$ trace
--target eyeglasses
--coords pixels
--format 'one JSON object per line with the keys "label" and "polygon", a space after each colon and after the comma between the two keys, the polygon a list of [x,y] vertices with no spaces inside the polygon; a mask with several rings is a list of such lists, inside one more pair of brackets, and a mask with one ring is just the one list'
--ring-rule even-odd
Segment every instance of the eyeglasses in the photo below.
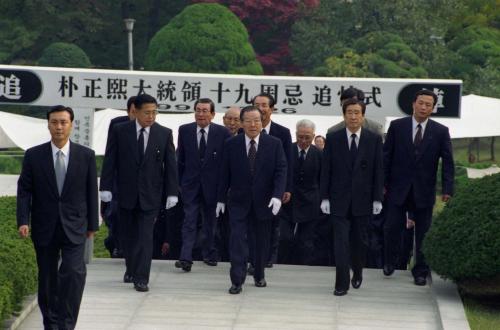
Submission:
{"label": "eyeglasses", "polygon": [[197,114],[207,114],[211,112],[209,109],[196,109],[195,112]]}
{"label": "eyeglasses", "polygon": [[136,112],[137,114],[141,114],[148,117],[152,116],[156,116],[158,114],[158,110],[146,111],[137,111],[136,109]]}

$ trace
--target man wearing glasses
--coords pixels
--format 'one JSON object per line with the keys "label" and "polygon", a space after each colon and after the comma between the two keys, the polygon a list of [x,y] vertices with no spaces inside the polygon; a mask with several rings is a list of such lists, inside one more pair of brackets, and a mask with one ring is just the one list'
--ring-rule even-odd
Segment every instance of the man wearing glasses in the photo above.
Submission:
{"label": "man wearing glasses", "polygon": [[151,263],[153,243],[153,229],[154,221],[162,207],[161,202],[162,192],[167,196],[166,209],[174,207],[178,200],[177,193],[178,182],[175,152],[171,130],[156,123],[157,107],[157,102],[155,98],[146,94],[141,94],[135,99],[134,104],[136,111],[136,120],[115,126],[112,131],[107,146],[102,171],[100,187],[100,194],[102,202],[108,202],[112,200],[113,179],[116,171],[118,186],[118,199],[120,210],[120,218],[126,229],[124,244],[124,253],[126,264],[126,271],[124,277],[124,282],[133,282],[136,290],[140,292],[145,292],[149,290],[148,286]]}
{"label": "man wearing glasses", "polygon": [[188,273],[191,269],[193,257],[192,252],[196,241],[198,217],[202,218],[202,254],[204,263],[210,266],[216,266],[218,258],[215,242],[216,220],[215,216],[218,175],[221,164],[224,141],[231,136],[229,131],[223,126],[211,122],[215,115],[215,106],[212,100],[204,97],[195,102],[195,122],[179,126],[177,150],[178,169],[181,192],[185,215],[182,228],[182,247],[179,259],[174,266]]}

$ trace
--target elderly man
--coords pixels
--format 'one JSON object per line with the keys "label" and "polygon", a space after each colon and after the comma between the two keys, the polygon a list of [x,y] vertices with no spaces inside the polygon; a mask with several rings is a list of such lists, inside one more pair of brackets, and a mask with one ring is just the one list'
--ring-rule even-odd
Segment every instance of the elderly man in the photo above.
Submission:
{"label": "elderly man", "polygon": [[235,106],[231,106],[226,112],[224,116],[223,117],[223,123],[225,127],[229,130],[232,136],[238,135],[238,131],[241,127],[240,120],[240,113],[241,109],[239,107]]}

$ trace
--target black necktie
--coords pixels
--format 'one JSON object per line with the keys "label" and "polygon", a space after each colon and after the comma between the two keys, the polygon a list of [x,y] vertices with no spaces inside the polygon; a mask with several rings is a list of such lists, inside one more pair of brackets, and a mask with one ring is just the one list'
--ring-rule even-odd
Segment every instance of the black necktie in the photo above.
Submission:
{"label": "black necktie", "polygon": [[199,144],[199,155],[201,160],[203,160],[205,155],[206,146],[205,131],[204,129],[200,129],[201,136]]}
{"label": "black necktie", "polygon": [[142,163],[144,156],[144,133],[145,129],[143,126],[140,130],[139,138],[138,139],[138,148],[139,162]]}
{"label": "black necktie", "polygon": [[418,124],[416,134],[414,140],[414,146],[418,148],[422,140],[422,128],[421,124]]}
{"label": "black necktie", "polygon": [[261,132],[264,134],[267,134],[267,132],[265,128],[263,129],[262,130]]}
{"label": "black necktie", "polygon": [[350,154],[351,158],[351,164],[353,168],[357,155],[357,153],[358,149],[356,143],[356,134],[352,133],[354,134],[351,134]]}
{"label": "black necktie", "polygon": [[255,168],[256,151],[255,142],[256,144],[255,140],[252,139],[250,142],[250,147],[248,152],[248,156],[251,174],[253,176]]}
{"label": "black necktie", "polygon": [[301,149],[300,151],[299,162],[299,166],[302,167],[305,160],[306,153],[305,150]]}

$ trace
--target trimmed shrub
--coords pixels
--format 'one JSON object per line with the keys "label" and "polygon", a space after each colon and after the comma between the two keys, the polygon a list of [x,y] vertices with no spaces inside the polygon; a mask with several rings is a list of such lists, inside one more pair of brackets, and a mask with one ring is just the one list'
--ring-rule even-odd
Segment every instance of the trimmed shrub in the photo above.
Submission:
{"label": "trimmed shrub", "polygon": [[43,50],[42,55],[38,61],[38,65],[43,66],[64,67],[87,68],[91,67],[91,63],[87,55],[81,48],[74,44],[61,42],[53,43]]}
{"label": "trimmed shrub", "polygon": [[19,238],[17,230],[16,217],[16,201],[15,197],[0,197],[0,266],[0,324],[11,315],[13,311],[20,309],[23,297],[29,294],[36,292],[37,282],[37,268],[35,254],[32,242],[28,239],[23,240]]}
{"label": "trimmed shrub", "polygon": [[[424,242],[424,253],[431,268],[442,277],[451,279],[462,285],[482,281],[490,283],[492,279],[499,277],[500,273],[500,173],[479,179],[467,181],[457,187],[455,195],[433,222]],[[496,289],[490,293],[500,294],[500,283],[496,284]]]}
{"label": "trimmed shrub", "polygon": [[247,74],[262,74],[263,70],[260,64],[256,59],[255,53],[248,39],[248,34],[245,27],[238,18],[227,8],[218,4],[201,3],[188,6],[165,26],[151,39],[146,56],[145,65],[145,70],[163,71],[222,73]]}

